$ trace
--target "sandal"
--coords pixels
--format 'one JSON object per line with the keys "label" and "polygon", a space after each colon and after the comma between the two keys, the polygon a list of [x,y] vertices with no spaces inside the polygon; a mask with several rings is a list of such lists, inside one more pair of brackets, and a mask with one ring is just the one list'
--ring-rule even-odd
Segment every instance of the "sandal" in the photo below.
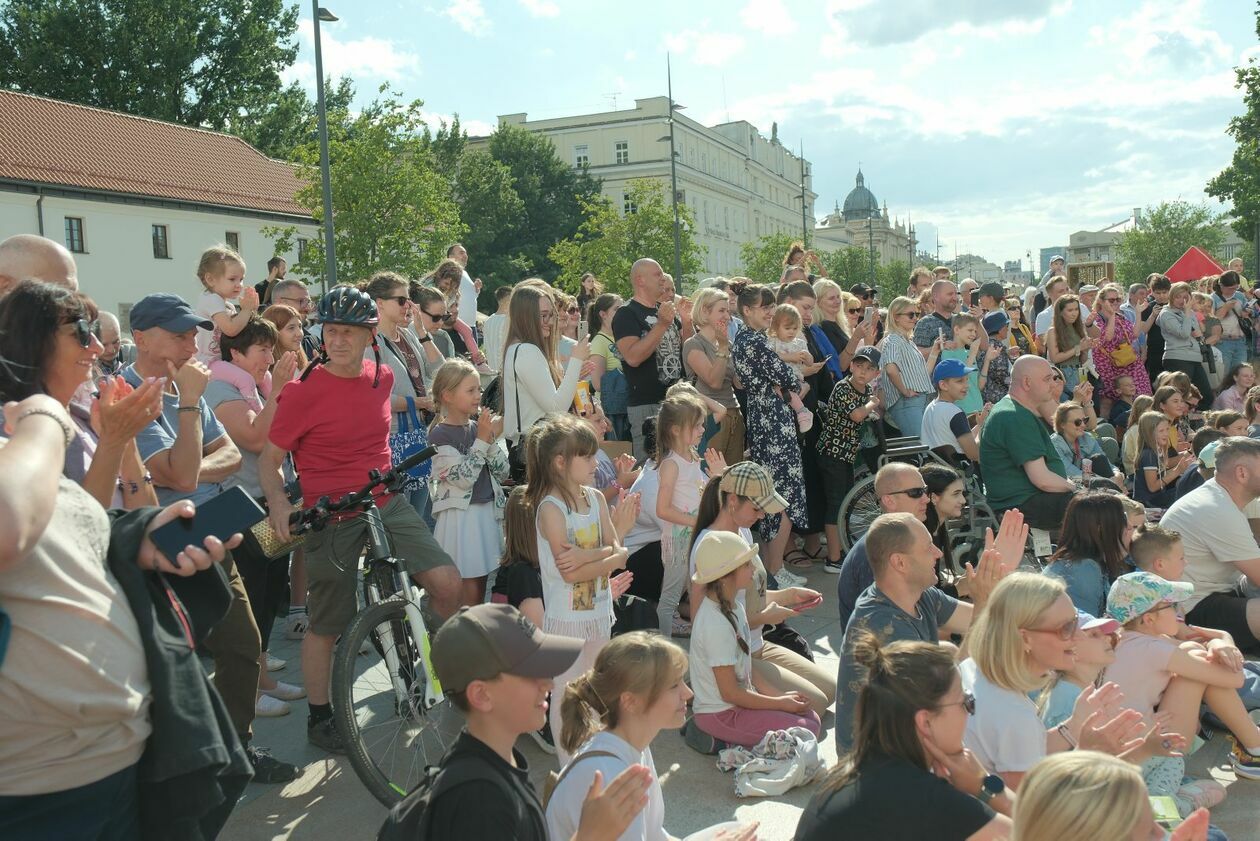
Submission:
{"label": "sandal", "polygon": [[790,567],[806,569],[811,568],[816,558],[810,555],[801,548],[793,548],[786,553],[784,557],[784,563]]}

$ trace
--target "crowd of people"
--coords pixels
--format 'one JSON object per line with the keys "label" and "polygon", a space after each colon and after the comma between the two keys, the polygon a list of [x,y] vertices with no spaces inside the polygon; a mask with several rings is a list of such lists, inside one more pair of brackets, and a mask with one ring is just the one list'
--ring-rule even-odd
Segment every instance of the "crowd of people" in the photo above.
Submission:
{"label": "crowd of people", "polygon": [[[1021,301],[998,283],[956,282],[948,267],[914,269],[905,290],[844,289],[802,245],[791,248],[776,283],[711,277],[687,297],[652,258],[633,263],[625,301],[588,274],[569,292],[535,277],[497,288],[487,317],[460,244],[423,279],[385,271],[314,298],[277,257],[256,286],[241,255],[221,245],[205,250],[184,288],[136,301],[123,325],[80,290],[72,255],[52,240],[23,235],[0,242],[0,518],[0,837],[101,839],[217,835],[246,782],[286,783],[301,770],[252,742],[255,717],[287,715],[305,698],[309,743],[342,754],[329,688],[333,649],[355,612],[355,563],[369,526],[350,517],[294,540],[291,515],[323,498],[337,500],[428,444],[438,455],[376,504],[403,567],[425,591],[435,620],[433,667],[467,726],[443,762],[424,837],[545,839],[670,838],[650,745],[670,729],[701,753],[754,745],[781,729],[818,739],[830,724],[840,758],[802,814],[796,838],[1160,838],[1147,795],[1171,802],[1179,839],[1223,837],[1207,820],[1225,787],[1184,776],[1204,705],[1227,738],[1236,775],[1260,780],[1260,731],[1248,714],[1243,652],[1260,648],[1260,396],[1250,361],[1260,300],[1237,265],[1195,283],[1071,284],[1061,258]],[[146,535],[235,487],[261,503],[286,553],[274,558],[253,538],[225,534],[167,557]],[[788,622],[830,598],[806,586],[810,567],[835,574],[843,633],[838,673],[820,666]],[[866,472],[882,512],[845,553],[841,502]],[[516,739],[529,735],[562,769],[546,804],[532,788]],[[950,531],[976,494],[996,516],[983,546],[959,547]],[[275,628],[301,643],[300,684],[275,677],[287,666],[267,651]],[[923,463],[879,458],[890,438],[920,441]],[[1043,569],[1027,550],[1030,529],[1046,531],[1056,548]],[[757,838],[749,826],[715,830],[714,838]],[[211,681],[196,654],[202,647],[214,661]],[[917,796],[930,808],[897,808]]]}

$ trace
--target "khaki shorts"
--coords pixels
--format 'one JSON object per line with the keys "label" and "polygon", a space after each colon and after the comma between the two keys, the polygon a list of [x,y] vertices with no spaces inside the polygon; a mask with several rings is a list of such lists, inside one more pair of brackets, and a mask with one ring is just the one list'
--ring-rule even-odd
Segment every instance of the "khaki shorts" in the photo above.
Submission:
{"label": "khaki shorts", "polygon": [[[311,533],[304,544],[308,592],[307,606],[311,631],[319,635],[335,636],[344,632],[357,609],[356,590],[359,560],[368,538],[366,520],[360,517],[330,524],[320,531]],[[407,573],[423,572],[454,563],[436,541],[416,510],[401,495],[395,495],[379,510],[395,556]]]}

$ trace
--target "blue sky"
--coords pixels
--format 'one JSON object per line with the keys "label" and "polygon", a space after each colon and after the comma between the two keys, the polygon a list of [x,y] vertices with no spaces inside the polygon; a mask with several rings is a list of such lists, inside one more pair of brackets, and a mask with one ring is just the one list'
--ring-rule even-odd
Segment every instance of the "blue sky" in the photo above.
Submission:
{"label": "blue sky", "polygon": [[[1232,67],[1258,57],[1254,4],[1237,0],[1156,0],[1102,3],[1079,0],[694,0],[610,2],[595,0],[432,0],[426,3],[325,0],[341,21],[322,26],[326,74],[351,74],[365,103],[383,81],[424,103],[434,121],[457,112],[469,133],[490,132],[500,114],[524,112],[537,119],[633,106],[634,99],[665,94],[665,53],[672,54],[675,97],[692,117],[708,124],[744,118],[768,135],[774,120],[786,145],[803,143],[812,167],[820,216],[849,192],[860,160],[868,185],[892,214],[939,227],[943,260],[957,248],[1000,262],[1066,242],[1071,231],[1104,228],[1139,207],[1170,199],[1203,200],[1203,184],[1229,161],[1234,145],[1223,130],[1242,106]],[[288,74],[311,86],[314,79],[310,7],[302,3],[298,61]]]}

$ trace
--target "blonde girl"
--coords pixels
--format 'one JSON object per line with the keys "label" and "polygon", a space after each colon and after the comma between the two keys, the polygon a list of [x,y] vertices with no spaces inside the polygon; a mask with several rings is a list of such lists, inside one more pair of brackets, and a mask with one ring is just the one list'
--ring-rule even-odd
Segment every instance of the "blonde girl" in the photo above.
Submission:
{"label": "blonde girl", "polygon": [[439,450],[433,460],[432,481],[432,509],[436,522],[433,536],[456,563],[463,580],[462,603],[468,605],[484,602],[486,579],[504,549],[499,522],[502,518],[505,496],[500,483],[508,477],[509,469],[506,453],[496,443],[502,432],[502,420],[480,405],[481,393],[479,373],[468,361],[460,358],[446,361],[434,376],[432,396],[438,416],[430,430],[428,442]]}
{"label": "blonde girl", "polygon": [[[804,366],[813,360],[809,353],[807,342],[803,334],[803,321],[797,309],[790,304],[785,303],[777,306],[772,316],[768,332],[771,346],[777,355],[792,369],[801,385],[800,396],[807,394],[809,386],[804,380]],[[808,362],[804,361],[808,356]]]}
{"label": "blonde girl", "polygon": [[[525,498],[534,511],[537,554],[543,585],[545,631],[584,640],[583,652],[567,671],[555,679],[554,693],[561,698],[569,682],[593,666],[597,655],[610,638],[613,600],[630,585],[631,576],[626,572],[609,581],[613,572],[624,567],[628,553],[621,545],[605,499],[593,486],[598,440],[589,425],[573,415],[557,414],[546,417],[530,430],[526,441],[528,486]],[[560,713],[557,704],[550,709],[552,732],[560,732]],[[568,762],[568,752],[559,748],[560,763]]]}
{"label": "blonde girl", "polygon": [[1138,420],[1144,414],[1152,410],[1154,406],[1154,401],[1152,395],[1139,395],[1134,400],[1129,416],[1129,423],[1122,440],[1122,458],[1124,470],[1127,476],[1132,476],[1136,468],[1137,458],[1141,449],[1138,431]]}
{"label": "blonde girl", "polygon": [[1159,412],[1150,411],[1140,417],[1138,423],[1138,434],[1140,447],[1134,479],[1134,498],[1146,507],[1168,508],[1176,498],[1176,482],[1192,462],[1190,453],[1178,454],[1170,450],[1170,425],[1167,418]]}
{"label": "blonde girl", "polygon": [[707,478],[696,449],[704,434],[706,411],[704,404],[696,397],[683,393],[666,399],[661,405],[656,427],[658,486],[655,515],[669,526],[662,532],[661,549],[664,572],[657,612],[660,633],[669,637],[673,630],[673,619],[686,586],[691,542],[696,516]]}
{"label": "blonde girl", "polygon": [[[547,805],[548,835],[553,838],[572,838],[578,827],[583,803],[597,772],[610,781],[632,765],[643,765],[652,774],[646,805],[620,837],[621,841],[655,841],[672,838],[663,826],[665,803],[649,745],[662,730],[676,730],[683,725],[691,692],[684,680],[689,663],[681,648],[662,637],[638,630],[615,638],[600,653],[593,667],[570,684],[560,705],[563,722],[561,745],[574,756],[563,771]],[[716,837],[729,840],[755,838],[755,824]]]}
{"label": "blonde girl", "polygon": [[[219,347],[220,335],[235,336],[242,330],[259,308],[259,297],[253,287],[244,284],[246,265],[238,253],[224,244],[205,249],[200,258],[196,273],[203,287],[194,309],[198,315],[213,323],[211,328],[198,327],[196,338],[196,359],[211,369],[218,379],[224,380],[239,388],[244,393],[251,393],[257,388],[265,399],[271,392],[270,372],[265,376],[263,385],[256,384],[253,379],[225,362]],[[240,298],[240,309],[230,302]]]}
{"label": "blonde girl", "polygon": [[693,304],[693,325],[696,333],[682,344],[682,356],[685,372],[700,393],[724,409],[722,416],[706,422],[706,430],[699,449],[703,453],[711,442],[729,464],[742,460],[745,447],[745,430],[744,419],[734,392],[735,377],[730,358],[730,337],[731,309],[727,293],[715,287],[707,287],[697,292]]}
{"label": "blonde girl", "polygon": [[1078,296],[1067,294],[1058,299],[1054,305],[1052,326],[1047,332],[1045,339],[1047,357],[1052,364],[1060,368],[1064,375],[1063,400],[1070,400],[1074,389],[1081,381],[1081,369],[1088,357],[1088,352],[1095,342],[1087,335]]}

